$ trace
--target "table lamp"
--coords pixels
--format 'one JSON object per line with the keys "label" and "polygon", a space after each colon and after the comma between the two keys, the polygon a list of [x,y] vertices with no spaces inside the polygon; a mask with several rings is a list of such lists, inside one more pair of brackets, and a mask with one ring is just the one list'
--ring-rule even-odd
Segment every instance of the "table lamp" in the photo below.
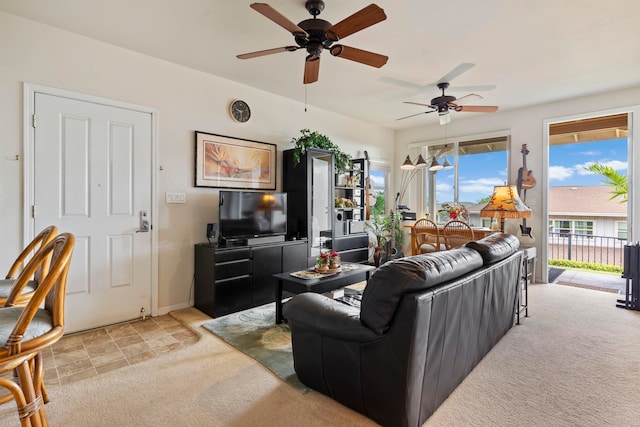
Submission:
{"label": "table lamp", "polygon": [[504,234],[504,222],[505,218],[525,218],[531,216],[531,211],[518,196],[516,185],[495,186],[493,194],[487,205],[480,210],[480,217],[500,218],[500,231]]}

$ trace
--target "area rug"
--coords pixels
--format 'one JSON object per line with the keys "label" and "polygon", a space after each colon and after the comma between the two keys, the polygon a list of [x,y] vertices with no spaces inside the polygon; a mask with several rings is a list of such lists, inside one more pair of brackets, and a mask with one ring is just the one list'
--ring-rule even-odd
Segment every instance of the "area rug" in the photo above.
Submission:
{"label": "area rug", "polygon": [[206,322],[202,326],[234,347],[261,363],[288,384],[303,393],[309,390],[297,377],[294,370],[289,326],[285,324],[275,325],[275,303],[270,303],[262,306],[231,314]]}

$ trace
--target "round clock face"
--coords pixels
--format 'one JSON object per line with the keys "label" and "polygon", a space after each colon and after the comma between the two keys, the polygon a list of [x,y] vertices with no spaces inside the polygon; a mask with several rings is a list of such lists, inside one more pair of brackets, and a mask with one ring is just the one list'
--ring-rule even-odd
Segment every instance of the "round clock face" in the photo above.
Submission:
{"label": "round clock face", "polygon": [[236,121],[241,122],[247,122],[251,116],[251,112],[249,107],[247,103],[241,100],[236,100],[231,103],[230,108],[230,114]]}

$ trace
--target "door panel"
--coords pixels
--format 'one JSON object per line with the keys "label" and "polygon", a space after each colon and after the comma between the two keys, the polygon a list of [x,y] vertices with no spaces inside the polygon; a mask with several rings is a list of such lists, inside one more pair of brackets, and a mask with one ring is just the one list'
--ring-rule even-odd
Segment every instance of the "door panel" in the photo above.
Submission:
{"label": "door panel", "polygon": [[35,93],[35,111],[37,118],[34,147],[34,196],[36,211],[34,226],[37,230],[54,223],[60,230],[74,233],[77,239],[68,280],[66,307],[66,331],[76,331],[137,318],[142,308],[151,313],[151,232],[139,232],[140,212],[147,211],[151,219],[151,114],[51,95]]}

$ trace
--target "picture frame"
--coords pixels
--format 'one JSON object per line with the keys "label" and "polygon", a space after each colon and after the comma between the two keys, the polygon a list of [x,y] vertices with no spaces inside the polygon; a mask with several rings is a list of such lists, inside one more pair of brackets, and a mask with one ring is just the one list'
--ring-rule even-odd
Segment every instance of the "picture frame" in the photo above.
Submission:
{"label": "picture frame", "polygon": [[276,190],[277,158],[277,145],[273,144],[221,135],[196,131],[195,162],[195,187],[232,188],[239,189]]}

